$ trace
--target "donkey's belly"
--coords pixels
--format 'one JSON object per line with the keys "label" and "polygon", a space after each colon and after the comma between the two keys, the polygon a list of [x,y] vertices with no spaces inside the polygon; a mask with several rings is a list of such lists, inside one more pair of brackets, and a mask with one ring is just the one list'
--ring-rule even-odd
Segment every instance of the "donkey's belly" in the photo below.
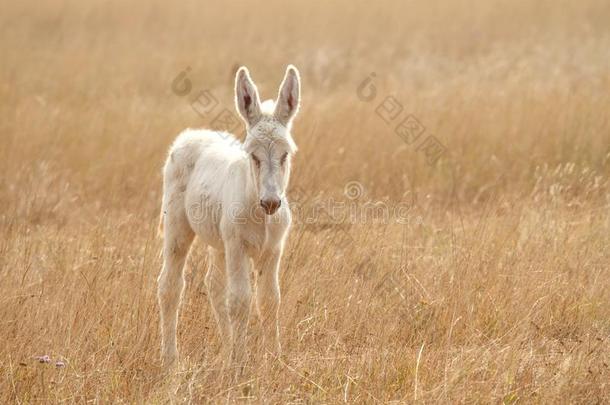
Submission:
{"label": "donkey's belly", "polygon": [[219,227],[221,212],[221,208],[220,204],[209,199],[205,194],[199,193],[187,193],[185,200],[185,209],[189,223],[192,229],[204,244],[211,246],[217,249],[222,249],[222,240]]}

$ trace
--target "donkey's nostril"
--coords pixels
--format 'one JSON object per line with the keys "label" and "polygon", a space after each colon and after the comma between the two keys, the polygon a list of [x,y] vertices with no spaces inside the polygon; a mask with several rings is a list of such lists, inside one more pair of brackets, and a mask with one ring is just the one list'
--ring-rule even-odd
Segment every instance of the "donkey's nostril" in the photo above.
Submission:
{"label": "donkey's nostril", "polygon": [[275,213],[280,206],[281,204],[281,200],[279,199],[268,199],[264,200],[261,200],[260,203],[263,208],[268,215]]}

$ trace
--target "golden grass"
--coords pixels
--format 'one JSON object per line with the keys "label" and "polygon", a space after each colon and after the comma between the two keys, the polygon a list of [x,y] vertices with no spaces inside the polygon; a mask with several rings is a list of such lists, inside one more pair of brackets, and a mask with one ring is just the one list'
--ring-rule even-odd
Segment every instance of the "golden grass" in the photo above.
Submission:
{"label": "golden grass", "polygon": [[[101,1],[13,2],[0,5],[0,205],[0,403],[68,402],[138,403],[251,401],[255,402],[602,403],[610,398],[610,184],[610,8],[607,1],[512,1],[312,2],[293,6],[274,0],[255,5],[245,2],[222,4]],[[253,348],[243,381],[234,381],[221,368],[218,339],[202,282],[207,259],[196,244],[186,272],[188,283],[180,318],[179,345],[183,361],[178,372],[168,376],[160,371],[156,277],[161,267],[156,232],[160,195],[160,171],[169,142],[183,127],[210,126],[213,118],[196,115],[188,100],[198,90],[209,89],[222,106],[232,110],[232,75],[236,65],[247,64],[264,97],[274,96],[287,63],[298,65],[303,79],[303,107],[293,132],[299,148],[290,189],[301,208],[283,260],[281,325],[284,357],[274,361]],[[432,167],[415,145],[406,145],[375,112],[378,103],[391,95],[447,148],[442,158]],[[368,201],[381,201],[388,207],[407,206],[408,225],[389,219],[335,223],[322,214],[310,225],[303,215],[331,198],[361,207]],[[183,98],[171,92],[171,80],[189,65],[193,92]],[[356,87],[373,71],[378,98],[369,103],[359,100]],[[344,197],[344,186],[352,180],[361,183],[364,194],[354,201]],[[45,354],[66,364],[62,369],[33,359]],[[253,318],[251,338],[256,345],[259,327]]]}

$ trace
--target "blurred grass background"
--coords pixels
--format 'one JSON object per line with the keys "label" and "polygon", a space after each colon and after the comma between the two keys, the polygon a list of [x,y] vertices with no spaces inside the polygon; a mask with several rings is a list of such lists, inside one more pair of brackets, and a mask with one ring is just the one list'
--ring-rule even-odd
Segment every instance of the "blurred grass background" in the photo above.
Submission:
{"label": "blurred grass background", "polygon": [[[94,1],[4,2],[0,6],[0,205],[0,338],[1,402],[139,402],[250,400],[258,402],[538,402],[603,403],[609,395],[610,278],[609,274],[610,72],[610,4],[605,1],[393,1],[229,2],[222,4],[195,2]],[[274,98],[286,64],[293,63],[301,70],[304,101],[292,134],[299,146],[291,183],[296,202],[307,208],[331,198],[343,198],[347,182],[358,181],[365,192],[355,203],[409,204],[410,225],[395,223],[309,224],[297,217],[283,261],[282,339],[286,354],[279,362],[253,350],[248,380],[240,386],[221,372],[217,355],[219,344],[202,283],[206,263],[201,247],[195,248],[187,270],[188,285],[181,314],[179,343],[185,363],[171,378],[160,373],[156,278],[161,266],[156,228],[160,197],[160,172],[168,145],[182,128],[212,125],[212,117],[198,115],[190,105],[198,90],[209,90],[223,107],[233,110],[233,74],[238,65],[248,66],[264,98]],[[386,96],[394,96],[407,114],[413,114],[447,149],[437,164],[431,166],[416,145],[407,145],[374,111]],[[374,71],[377,98],[369,103],[359,99],[356,88]],[[194,90],[187,96],[175,95],[170,84],[186,68]],[[45,354],[66,361],[65,369],[38,363],[32,357]],[[257,340],[257,324],[252,320],[252,340]]]}

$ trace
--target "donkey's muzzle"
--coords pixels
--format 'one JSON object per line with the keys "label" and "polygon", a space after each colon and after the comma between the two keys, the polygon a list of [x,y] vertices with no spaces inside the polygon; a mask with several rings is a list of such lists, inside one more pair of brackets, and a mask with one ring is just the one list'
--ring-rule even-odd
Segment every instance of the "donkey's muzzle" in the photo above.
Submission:
{"label": "donkey's muzzle", "polygon": [[260,203],[262,207],[267,215],[271,215],[275,213],[279,208],[281,205],[281,199],[278,199],[273,198],[269,199],[264,199],[260,200]]}

